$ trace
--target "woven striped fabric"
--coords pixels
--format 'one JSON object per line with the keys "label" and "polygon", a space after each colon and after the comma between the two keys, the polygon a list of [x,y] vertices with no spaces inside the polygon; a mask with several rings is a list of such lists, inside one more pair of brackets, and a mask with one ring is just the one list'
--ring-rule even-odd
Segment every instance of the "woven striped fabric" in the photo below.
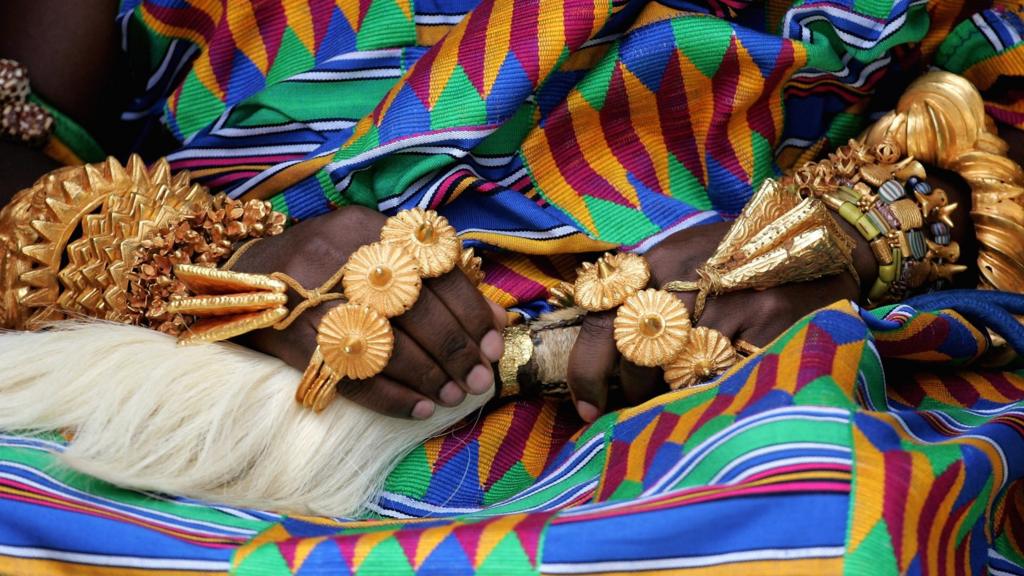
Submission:
{"label": "woven striped fabric", "polygon": [[125,120],[165,123],[184,145],[170,157],[173,168],[190,170],[202,182],[237,196],[268,198],[295,219],[308,218],[353,202],[390,212],[415,206],[439,209],[470,243],[489,250],[485,291],[490,298],[530,315],[542,310],[545,290],[574,269],[572,259],[552,257],[620,246],[642,252],[673,231],[735,215],[759,182],[807,156],[859,133],[868,118],[887,109],[909,81],[933,64],[963,74],[985,92],[993,118],[1024,127],[1021,76],[1024,72],[1024,26],[1019,2],[950,2],[915,0],[746,1],[622,0],[266,0],[125,0],[119,16],[133,69],[148,70],[147,90],[135,98]]}
{"label": "woven striped fabric", "polygon": [[[955,312],[924,313],[904,305],[868,313],[842,302],[803,319],[760,354],[743,362],[715,383],[660,396],[640,406],[609,414],[583,429],[569,406],[541,400],[508,403],[416,449],[397,467],[368,518],[355,520],[283,517],[123,491],[58,468],[51,458],[62,449],[58,441],[0,436],[0,571],[12,574],[190,574],[230,572],[237,574],[617,574],[638,572],[700,574],[1024,574],[1024,372],[985,370],[971,366],[989,346],[985,336]],[[1017,296],[1014,307],[1024,311],[1024,297]]]}

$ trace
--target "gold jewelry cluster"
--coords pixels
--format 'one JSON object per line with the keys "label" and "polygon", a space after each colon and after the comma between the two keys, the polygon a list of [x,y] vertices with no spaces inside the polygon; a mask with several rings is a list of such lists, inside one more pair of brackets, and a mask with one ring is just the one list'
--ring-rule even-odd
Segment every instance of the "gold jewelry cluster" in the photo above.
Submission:
{"label": "gold jewelry cluster", "polygon": [[[0,327],[33,330],[53,321],[78,316],[145,325],[173,333],[187,324],[187,319],[169,320],[160,309],[168,296],[186,290],[169,275],[172,265],[193,262],[214,267],[230,254],[236,243],[282,232],[284,218],[259,201],[243,202],[211,196],[205,187],[191,183],[187,172],[173,176],[165,160],[148,167],[135,155],[123,166],[113,157],[102,163],[57,169],[18,193],[0,213]],[[255,210],[260,217],[249,217]]]}
{"label": "gold jewelry cluster", "polygon": [[467,277],[481,279],[480,259],[474,256],[471,249],[465,250],[453,227],[438,213],[417,208],[402,212],[388,219],[381,231],[380,241],[359,248],[323,290],[328,290],[341,281],[346,302],[331,309],[318,325],[317,346],[297,390],[296,399],[304,406],[318,412],[324,409],[337,394],[337,386],[342,379],[362,380],[373,377],[384,369],[390,359],[395,339],[388,319],[401,315],[414,306],[421,292],[423,279],[444,275],[459,265],[464,265]]}
{"label": "gold jewelry cluster", "polygon": [[966,267],[956,263],[960,252],[958,243],[952,240],[953,216],[958,203],[949,203],[946,192],[929,185],[924,166],[912,156],[906,156],[898,143],[888,139],[872,147],[859,140],[851,140],[822,161],[805,163],[792,174],[781,179],[783,186],[796,190],[802,197],[817,199],[850,225],[868,244],[878,264],[878,274],[867,292],[869,305],[898,301],[928,285],[938,289],[951,281],[954,274],[964,271]]}
{"label": "gold jewelry cluster", "polygon": [[971,215],[978,244],[977,262],[980,275],[980,287],[1015,292],[1024,291],[1024,169],[1007,156],[1008,145],[998,136],[994,121],[985,113],[984,103],[978,90],[965,78],[946,72],[932,72],[913,82],[903,94],[894,110],[874,123],[863,139],[868,147],[891,141],[917,160],[957,173],[965,179],[972,191]]}
{"label": "gold jewelry cluster", "polygon": [[736,350],[724,334],[706,327],[692,327],[689,313],[684,303],[668,292],[647,287],[650,277],[649,267],[644,257],[629,253],[607,253],[594,263],[586,263],[578,268],[575,283],[564,283],[552,290],[552,304],[561,307],[576,306],[589,312],[600,312],[615,309],[614,338],[618,349],[624,358],[640,366],[664,368],[666,382],[674,390],[711,380],[732,366],[739,358]]}

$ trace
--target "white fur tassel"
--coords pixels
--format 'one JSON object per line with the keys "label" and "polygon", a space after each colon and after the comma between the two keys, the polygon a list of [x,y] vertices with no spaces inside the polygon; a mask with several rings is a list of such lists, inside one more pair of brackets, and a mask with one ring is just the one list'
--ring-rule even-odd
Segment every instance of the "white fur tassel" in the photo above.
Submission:
{"label": "white fur tassel", "polygon": [[374,497],[386,476],[401,457],[424,440],[443,431],[485,403],[489,395],[469,396],[458,408],[438,408],[433,417],[423,422],[384,417],[340,397],[319,415],[301,408],[293,398],[301,374],[274,358],[229,344],[178,347],[172,337],[144,328],[97,322],[68,322],[45,332],[0,332],[0,430],[70,430],[75,434],[62,460],[72,468],[124,487],[158,491],[221,503],[296,513],[342,516],[355,514]]}

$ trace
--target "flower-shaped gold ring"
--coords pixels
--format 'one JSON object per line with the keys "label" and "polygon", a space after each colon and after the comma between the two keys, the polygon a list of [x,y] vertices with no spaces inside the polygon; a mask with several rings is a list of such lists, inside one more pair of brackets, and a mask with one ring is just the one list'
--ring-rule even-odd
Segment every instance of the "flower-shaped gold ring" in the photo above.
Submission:
{"label": "flower-shaped gold ring", "polygon": [[363,246],[352,255],[344,267],[343,283],[345,295],[351,302],[368,306],[388,318],[400,315],[414,305],[420,293],[422,282],[418,273],[418,267],[413,258],[396,245],[381,242]]}
{"label": "flower-shaped gold ring", "polygon": [[618,310],[614,323],[614,336],[618,349],[626,359],[640,366],[652,367],[661,365],[674,357],[682,348],[691,325],[686,306],[677,298],[670,293],[654,289],[639,291],[627,298]]}
{"label": "flower-shaped gold ring", "polygon": [[589,311],[597,312],[611,309],[621,304],[629,296],[646,286],[650,278],[649,266],[643,257],[630,253],[619,253],[615,254],[606,254],[594,264],[587,263],[580,268],[574,286],[574,298],[577,305]]}
{"label": "flower-shaped gold ring", "polygon": [[426,278],[441,276],[452,270],[462,257],[462,245],[456,234],[455,230],[444,217],[433,211],[427,211],[420,208],[416,208],[402,212],[388,219],[381,231],[381,241],[394,244],[413,257],[419,268],[419,274]]}
{"label": "flower-shaped gold ring", "polygon": [[367,306],[349,303],[338,306],[330,310],[323,318],[318,328],[317,342],[327,366],[338,376],[356,380],[369,378],[379,373],[386,365],[390,358],[394,342],[394,335],[388,320],[382,315]]}
{"label": "flower-shaped gold ring", "polygon": [[680,352],[664,366],[665,380],[673,391],[710,380],[724,372],[739,359],[734,348],[727,337],[719,331],[705,327],[696,327],[690,331]]}

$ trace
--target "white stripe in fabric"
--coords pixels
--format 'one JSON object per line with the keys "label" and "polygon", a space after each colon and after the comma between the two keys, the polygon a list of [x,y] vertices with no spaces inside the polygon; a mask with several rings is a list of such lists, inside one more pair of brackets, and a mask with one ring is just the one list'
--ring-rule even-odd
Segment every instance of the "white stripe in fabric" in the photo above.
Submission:
{"label": "white stripe in fabric", "polygon": [[0,446],[5,446],[19,448],[28,448],[46,452],[63,452],[66,448],[63,444],[39,438],[31,437],[24,437],[12,435],[0,435]]}
{"label": "white stripe in fabric", "polygon": [[1019,576],[1020,574],[1024,574],[1024,566],[1019,565],[1002,555],[996,550],[990,547],[988,550],[988,558],[994,560],[1002,562],[1020,569],[1020,572],[1011,572],[1004,570],[995,569],[990,566],[988,568],[990,576]]}
{"label": "white stripe in fabric", "polygon": [[510,236],[528,239],[539,240],[555,239],[570,236],[581,232],[572,226],[565,225],[541,231],[519,230],[505,230],[474,228],[464,229],[459,231],[459,235],[474,233],[491,233],[504,236]]}
{"label": "white stripe in fabric", "polygon": [[196,158],[223,158],[247,156],[258,156],[284,154],[308,153],[318,148],[320,144],[310,143],[272,146],[260,146],[237,148],[197,148],[187,149],[168,155],[168,160],[172,162],[180,160]]}
{"label": "white stripe in fabric", "polygon": [[328,59],[327,62],[332,62],[352,60],[383,59],[402,56],[403,51],[400,47],[393,49],[386,49],[346,52]]}
{"label": "white stripe in fabric", "polygon": [[[735,458],[726,466],[720,469],[708,483],[717,484],[727,475],[734,470],[742,466],[748,461],[770,454],[792,450],[820,450],[844,453],[850,455],[851,449],[833,444],[809,442],[790,442],[792,443],[777,444],[756,449],[745,453]],[[850,459],[843,460],[839,458],[839,462],[849,463]],[[776,467],[771,463],[767,463],[769,468]],[[810,461],[816,461],[813,456]],[[759,467],[766,466],[762,463]]]}
{"label": "white stripe in fabric", "polygon": [[34,548],[4,545],[0,545],[0,555],[31,559],[43,559],[92,565],[125,568],[208,571],[227,571],[230,567],[230,561],[175,559],[171,558],[152,558],[95,554],[72,552],[42,548]]}
{"label": "white stripe in fabric", "polygon": [[468,150],[452,146],[419,146],[412,147],[402,150],[402,153],[419,154],[432,155],[437,154],[446,155],[455,158],[463,158],[469,154]]}
{"label": "white stripe in fabric", "polygon": [[[964,439],[971,438],[989,444],[994,451],[999,455],[1002,470],[1009,470],[1008,460],[1001,446],[991,438],[972,434],[957,435],[957,439]],[[894,411],[889,413],[892,418],[898,423],[905,433],[919,443],[930,445],[937,444],[947,441],[946,439],[934,440],[927,440],[914,433],[898,411]],[[1003,474],[1000,484],[996,489],[1000,490],[1006,485],[1008,474]]]}
{"label": "white stripe in fabric", "polygon": [[470,166],[465,164],[458,164],[450,167],[445,173],[434,179],[417,203],[418,207],[425,210],[430,208],[437,194],[442,183],[456,172],[464,170],[469,172],[477,178],[480,178],[479,174]]}
{"label": "white stripe in fabric", "polygon": [[230,127],[217,129],[211,132],[213,136],[228,137],[243,137],[256,136],[311,129],[315,131],[330,131],[346,129],[354,126],[357,122],[350,120],[337,120],[333,121],[291,122],[284,124],[247,127]]}
{"label": "white stripe in fabric", "polygon": [[533,485],[516,495],[495,505],[507,505],[520,500],[528,498],[554,484],[575,474],[584,467],[598,454],[604,451],[604,433],[596,436],[582,446],[576,449],[571,457],[554,470],[546,474]]}
{"label": "white stripe in fabric", "polygon": [[[508,506],[522,500],[527,499],[565,478],[570,477],[581,469],[603,450],[604,434],[599,434],[577,449],[569,459],[554,470],[540,478],[536,483],[518,494],[507,499],[488,506],[487,509],[493,510]],[[463,509],[439,507],[406,497],[398,494],[384,493],[383,498],[401,503],[411,508],[437,512],[458,512],[462,511],[475,512],[484,508]],[[574,486],[530,508],[530,510],[543,508],[547,503],[559,499],[567,493],[574,491],[582,492],[596,486],[596,480],[590,480],[584,484]],[[373,511],[398,518],[403,517],[408,518],[412,516],[374,504]]]}
{"label": "white stripe in fabric", "polygon": [[[497,130],[497,126],[485,126],[483,127],[465,127],[460,129],[430,134],[424,134],[402,139],[379,146],[348,159],[338,161],[327,165],[327,169],[332,172],[352,166],[358,165],[403,149],[420,145],[455,140],[466,140],[483,138]],[[338,192],[342,192],[344,188],[338,188]]]}
{"label": "white stripe in fabric", "polygon": [[441,14],[417,14],[414,18],[415,24],[424,25],[454,25],[459,23],[464,18],[466,14],[449,15]]}
{"label": "white stripe in fabric", "polygon": [[441,506],[418,500],[413,499],[407,496],[399,494],[389,493],[387,499],[404,505],[408,507],[425,511],[431,513],[450,513],[467,514],[476,512],[481,510],[481,507],[457,507]]}
{"label": "white stripe in fabric", "polygon": [[[378,203],[379,210],[384,211],[394,208],[405,202],[419,191],[433,177],[434,173],[428,173],[417,180],[406,189],[401,195],[384,200]],[[345,182],[344,188],[347,188],[347,182]],[[340,182],[336,188],[342,184]],[[350,177],[347,175],[346,180]]]}
{"label": "white stripe in fabric", "polygon": [[[918,0],[909,4],[907,10],[894,19],[879,28],[879,21],[845,10],[829,8],[823,8],[819,5],[801,9],[788,10],[782,29],[787,36],[794,20],[798,21],[802,35],[810,30],[809,25],[817,21],[823,21],[830,25],[835,33],[846,43],[856,48],[869,49],[874,47],[901,28],[906,20],[907,14],[911,8],[917,5],[926,4],[928,0]],[[870,28],[879,31],[874,38],[863,38],[842,30],[832,24],[832,19],[849,21],[866,28]],[[807,37],[801,40],[808,41]],[[809,12],[814,12],[805,16]]]}
{"label": "white stripe in fabric", "polygon": [[676,232],[700,224],[719,215],[713,211],[705,211],[703,213],[692,215],[677,223],[648,238],[630,250],[630,252],[642,255]]}
{"label": "white stripe in fabric", "polygon": [[497,184],[506,187],[519,180],[528,173],[525,166],[507,176],[501,180],[497,182]]}
{"label": "white stripe in fabric", "polygon": [[[849,465],[853,461],[849,458],[830,457],[816,456],[806,456],[802,457],[783,458],[752,467],[739,474],[733,479],[726,483],[728,485],[733,485],[741,483],[753,476],[766,471],[787,466],[801,464],[832,464]],[[712,484],[716,483],[717,479],[710,482]]]}
{"label": "white stripe in fabric", "polygon": [[613,42],[619,39],[623,35],[620,33],[614,33],[609,35],[593,38],[585,42],[580,48],[589,48],[594,46]]}
{"label": "white stripe in fabric", "polygon": [[498,156],[479,156],[471,154],[470,156],[474,162],[482,166],[489,167],[499,167],[508,165],[515,159],[516,155]]}
{"label": "white stripe in fabric", "polygon": [[1016,28],[1008,23],[1002,22],[1002,27],[1010,36],[1013,41],[1013,45],[1019,44],[1024,40],[1018,32]]}
{"label": "white stripe in fabric", "polygon": [[179,39],[174,39],[167,48],[165,55],[158,68],[150,77],[147,83],[146,90],[151,90],[161,79],[169,64],[174,51],[179,43]]}
{"label": "white stripe in fabric", "polygon": [[397,67],[391,68],[373,68],[360,70],[344,71],[333,71],[327,70],[306,72],[289,77],[286,81],[291,82],[314,81],[337,81],[367,79],[380,79],[399,78],[402,74],[401,68]]}
{"label": "white stripe in fabric", "polygon": [[268,168],[259,174],[251,178],[240,185],[230,190],[229,196],[233,198],[237,198],[244,194],[244,193],[289,167],[309,159],[318,158],[328,155],[333,154],[334,150],[327,150],[308,158],[300,159],[282,162],[274,165]]}
{"label": "white stripe in fabric", "polygon": [[713,566],[732,563],[772,560],[776,561],[841,557],[846,550],[843,546],[828,547],[791,548],[750,550],[703,556],[667,558],[644,560],[627,560],[572,563],[542,563],[540,571],[544,573],[557,574],[579,574],[597,572],[623,572],[693,568]]}
{"label": "white stripe in fabric", "polygon": [[813,69],[808,69],[794,74],[791,80],[802,80],[825,77],[834,77],[846,86],[855,87],[862,87],[866,82],[869,76],[877,70],[888,65],[891,61],[891,56],[887,55],[872,62],[863,68],[855,81],[850,81],[844,79],[852,72],[848,68],[835,72]]}
{"label": "white stripe in fabric", "polygon": [[[0,461],[3,466],[27,471],[36,474],[61,487],[59,494],[68,499],[87,504],[125,516],[198,535],[219,537],[229,533],[245,536],[254,535],[258,530],[232,527],[200,520],[194,520],[117,501],[87,493],[63,483],[36,469],[9,461]],[[55,493],[53,489],[23,476],[0,472],[0,477],[30,486],[45,493]],[[209,528],[221,532],[202,531],[194,527],[181,525],[186,523]]]}
{"label": "white stripe in fabric", "polygon": [[985,36],[996,52],[1001,52],[1005,50],[1005,48],[998,36],[981,14],[975,14],[971,19],[975,25]]}

